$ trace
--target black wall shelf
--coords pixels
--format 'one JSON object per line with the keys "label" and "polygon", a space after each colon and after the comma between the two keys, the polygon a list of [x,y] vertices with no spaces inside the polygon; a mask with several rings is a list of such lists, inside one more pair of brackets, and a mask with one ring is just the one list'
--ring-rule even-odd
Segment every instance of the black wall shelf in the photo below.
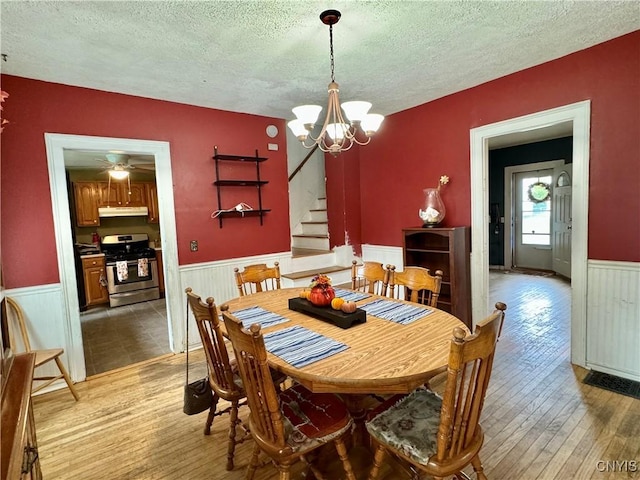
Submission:
{"label": "black wall shelf", "polygon": [[[219,213],[217,216],[220,228],[223,226],[223,218],[254,216],[259,216],[260,220],[260,225],[263,225],[263,215],[272,209],[264,209],[262,203],[262,186],[268,184],[269,182],[260,178],[260,164],[268,159],[267,157],[260,157],[256,148],[255,156],[246,156],[222,154],[218,154],[218,147],[214,145],[214,156],[216,175],[217,180],[212,183],[216,187]],[[221,187],[255,187],[257,191],[258,209],[239,211],[235,210],[227,211],[223,211]],[[225,179],[220,177],[220,163],[225,161],[238,162],[251,162],[256,164],[255,178],[247,179]]]}

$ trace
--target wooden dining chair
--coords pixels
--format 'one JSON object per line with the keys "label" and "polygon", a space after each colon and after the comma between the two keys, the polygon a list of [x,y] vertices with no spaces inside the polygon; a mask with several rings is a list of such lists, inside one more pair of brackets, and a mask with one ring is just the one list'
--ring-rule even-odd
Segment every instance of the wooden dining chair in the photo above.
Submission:
{"label": "wooden dining chair", "polygon": [[245,266],[242,272],[238,268],[233,268],[237,286],[240,296],[248,295],[252,293],[261,292],[267,290],[281,289],[281,279],[279,263],[274,261],[274,267],[269,267],[265,264],[257,264]]}
{"label": "wooden dining chair", "polygon": [[435,270],[435,275],[431,275],[429,269],[415,266],[406,266],[402,272],[395,271],[395,267],[391,267],[389,286],[390,296],[394,298],[399,298],[413,302],[419,303],[433,307],[437,307],[438,299],[441,289],[443,272],[440,270]]}
{"label": "wooden dining chair", "polygon": [[35,368],[45,365],[53,361],[56,365],[60,373],[56,375],[44,376],[33,376],[33,382],[42,382],[32,387],[32,394],[50,385],[57,380],[64,379],[75,400],[79,401],[79,396],[69,375],[60,357],[64,354],[64,348],[44,349],[32,350],[27,328],[26,316],[18,303],[12,298],[6,296],[7,312],[9,319],[9,341],[12,348],[16,348],[16,339],[15,334],[16,326],[20,336],[25,353],[36,353],[35,364]]}
{"label": "wooden dining chair", "polygon": [[[221,329],[217,309],[212,297],[207,298],[206,303],[202,302],[201,297],[193,293],[191,288],[187,288],[186,292],[188,304],[194,316],[205,354],[207,364],[209,383],[214,394],[204,430],[204,435],[209,435],[214,418],[220,415],[230,413],[226,470],[232,470],[234,466],[234,457],[235,447],[249,438],[248,430],[238,416],[239,407],[246,404],[246,394],[238,370],[232,365]],[[219,399],[226,400],[231,405],[223,409],[217,410]],[[236,438],[236,430],[238,426],[243,430],[243,434],[240,438]]]}
{"label": "wooden dining chair", "polygon": [[378,295],[387,296],[389,282],[391,271],[391,265],[387,265],[386,268],[380,263],[370,261],[366,261],[360,264],[355,260],[353,260],[351,269],[352,281],[352,289],[354,290]]}
{"label": "wooden dining chair", "polygon": [[324,393],[314,394],[298,383],[282,391],[277,391],[270,377],[267,355],[261,328],[258,324],[251,325],[248,330],[243,328],[241,321],[227,310],[228,306],[223,305],[221,309],[226,329],[232,344],[247,394],[247,398],[250,410],[250,432],[256,442],[245,479],[251,480],[259,464],[259,455],[261,451],[271,458],[278,470],[280,480],[290,480],[290,466],[298,460],[302,460],[319,480],[324,478],[321,472],[307,458],[307,454],[332,441],[341,460],[348,480],[356,480],[347,453],[344,438],[352,429],[353,421],[345,405],[336,395]]}
{"label": "wooden dining chair", "polygon": [[507,305],[497,302],[495,311],[477,325],[473,335],[468,336],[462,328],[456,327],[453,332],[448,363],[446,386],[442,397],[427,389],[418,389],[387,408],[365,424],[376,447],[373,463],[368,479],[376,480],[384,458],[388,452],[411,467],[415,480],[425,473],[439,479],[453,475],[456,479],[469,478],[461,471],[471,463],[478,480],[486,480],[479,454],[485,436],[479,422],[491,374],[496,345],[501,331]]}

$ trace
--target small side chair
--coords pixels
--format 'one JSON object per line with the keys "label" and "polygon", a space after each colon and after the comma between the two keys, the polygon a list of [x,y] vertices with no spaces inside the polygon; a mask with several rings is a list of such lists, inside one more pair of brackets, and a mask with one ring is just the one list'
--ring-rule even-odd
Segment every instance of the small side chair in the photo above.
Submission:
{"label": "small side chair", "polygon": [[8,313],[11,312],[9,320],[9,339],[12,346],[16,345],[13,326],[17,326],[24,348],[24,352],[36,353],[35,366],[36,368],[44,365],[50,362],[55,362],[60,373],[52,376],[34,376],[33,381],[43,381],[32,389],[32,394],[50,385],[54,382],[60,379],[64,379],[71,393],[76,401],[79,401],[79,396],[69,375],[60,357],[65,353],[63,348],[32,350],[28,333],[25,315],[19,304],[13,298],[5,297]]}

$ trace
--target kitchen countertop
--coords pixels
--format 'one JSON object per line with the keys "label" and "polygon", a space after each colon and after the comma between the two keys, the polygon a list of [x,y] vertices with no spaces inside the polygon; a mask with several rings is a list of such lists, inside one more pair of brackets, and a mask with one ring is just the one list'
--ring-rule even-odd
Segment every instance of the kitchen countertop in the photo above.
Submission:
{"label": "kitchen countertop", "polygon": [[94,254],[80,255],[80,258],[83,259],[98,258],[103,257],[106,255],[103,253],[97,253],[99,254]]}

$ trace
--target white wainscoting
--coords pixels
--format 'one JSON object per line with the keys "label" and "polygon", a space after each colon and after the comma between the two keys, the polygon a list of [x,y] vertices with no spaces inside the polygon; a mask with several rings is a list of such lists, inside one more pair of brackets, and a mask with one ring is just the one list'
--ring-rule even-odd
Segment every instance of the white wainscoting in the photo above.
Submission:
{"label": "white wainscoting", "polygon": [[594,370],[634,380],[640,381],[640,263],[588,260],[587,315],[587,344],[586,348],[587,366]]}
{"label": "white wainscoting", "polygon": [[362,261],[372,261],[381,263],[386,266],[387,264],[395,266],[397,271],[400,271],[404,269],[403,251],[402,247],[388,246],[364,244],[362,246]]}
{"label": "white wainscoting", "polygon": [[[247,265],[259,263],[265,263],[271,267],[275,261],[279,262],[281,272],[291,271],[291,252],[283,252],[281,253],[247,257],[183,266],[179,267],[183,309],[183,315],[186,315],[186,297],[183,293],[187,287],[191,287],[194,293],[200,296],[204,301],[208,297],[213,297],[217,306],[239,296],[235,281],[234,272],[234,267],[242,268]],[[190,311],[189,316],[189,348],[200,345],[200,339]],[[185,324],[184,319],[179,319],[183,329],[180,333],[180,339],[185,337]]]}
{"label": "white wainscoting", "polygon": [[[70,371],[69,352],[72,347],[68,334],[68,324],[61,284],[50,284],[34,287],[28,287],[4,290],[5,297],[10,297],[18,303],[24,312],[26,320],[27,329],[32,350],[40,349],[65,348],[65,353],[61,358],[66,368]],[[54,363],[36,368],[36,375],[41,376],[52,376],[60,373]],[[21,342],[19,333],[14,331],[14,335],[17,345],[11,346],[16,353],[24,351],[24,347]],[[67,386],[61,380],[44,389],[39,394]]]}
{"label": "white wainscoting", "polygon": [[[590,260],[588,269],[587,360],[589,368],[640,381],[640,263],[624,262],[611,262]],[[67,359],[73,355],[83,359],[82,341],[71,337],[61,284],[51,284],[39,286],[5,290],[4,294],[13,298],[21,305],[27,317],[32,348],[65,348],[65,354],[62,358],[68,368],[73,379],[79,382],[84,373],[76,371]],[[270,265],[278,260],[282,272],[292,271],[293,262],[289,251],[275,254],[263,255],[179,267],[181,292],[168,292],[172,295],[180,295],[182,310],[180,318],[172,321],[174,328],[181,327],[174,335],[178,345],[183,345],[186,305],[184,290],[188,287],[205,299],[211,295],[219,305],[237,296],[233,268],[255,263],[266,263]],[[402,248],[393,246],[362,245],[362,260],[395,265],[399,271],[404,268]],[[200,344],[195,324],[190,322],[190,348]],[[38,372],[43,374],[54,373],[47,368]]]}

